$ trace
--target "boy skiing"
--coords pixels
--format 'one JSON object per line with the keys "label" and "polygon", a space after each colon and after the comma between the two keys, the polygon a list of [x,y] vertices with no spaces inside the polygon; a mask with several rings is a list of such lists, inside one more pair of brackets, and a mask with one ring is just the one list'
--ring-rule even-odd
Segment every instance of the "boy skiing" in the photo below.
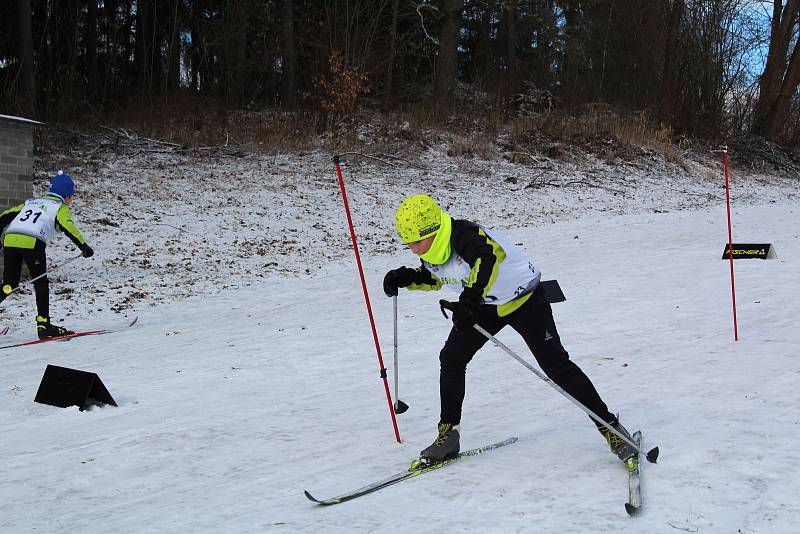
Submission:
{"label": "boy skiing", "polygon": [[[488,340],[471,325],[477,324],[494,336],[508,324],[522,336],[543,371],[555,383],[625,437],[631,439],[630,435],[606,406],[590,380],[570,358],[560,342],[550,306],[539,283],[541,275],[532,262],[500,234],[469,221],[453,219],[426,195],[414,195],[404,200],[396,211],[396,229],[403,242],[421,259],[421,265],[415,269],[403,267],[386,272],[383,284],[385,295],[396,296],[400,287],[416,290],[437,290],[446,286],[460,294],[452,315],[453,327],[440,353],[440,394],[441,410],[437,436],[433,443],[419,454],[423,464],[434,464],[458,455],[461,412],[465,391],[465,368],[474,355]],[[596,427],[606,439],[612,451],[623,461],[635,455],[636,449],[598,423]]]}
{"label": "boy skiing", "polygon": [[[58,230],[67,235],[82,252],[84,257],[91,257],[94,253],[72,221],[71,208],[74,192],[74,184],[72,178],[60,171],[51,180],[48,193],[40,198],[32,198],[19,205],[7,210],[0,215],[0,230],[3,234],[4,258],[3,284],[0,288],[0,303],[18,287],[23,260],[28,265],[32,279],[47,272],[46,243]],[[38,338],[42,339],[70,334],[74,332],[50,323],[49,306],[49,282],[47,276],[43,276],[34,282],[34,286],[38,314],[36,318]]]}

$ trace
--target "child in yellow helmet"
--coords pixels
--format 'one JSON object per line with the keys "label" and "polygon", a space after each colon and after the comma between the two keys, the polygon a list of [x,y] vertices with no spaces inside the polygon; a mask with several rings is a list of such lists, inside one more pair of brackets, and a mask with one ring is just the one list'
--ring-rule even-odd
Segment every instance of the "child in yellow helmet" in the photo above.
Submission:
{"label": "child in yellow helmet", "polygon": [[[22,263],[26,263],[33,279],[47,272],[46,243],[59,230],[69,237],[82,252],[84,257],[91,257],[94,253],[72,221],[71,208],[74,192],[74,183],[69,175],[60,172],[51,178],[49,192],[41,198],[32,198],[0,214],[0,230],[3,234],[4,258],[4,269],[2,286],[0,286],[0,303],[17,287],[20,279]],[[49,282],[47,276],[43,276],[34,282],[37,308],[37,332],[40,339],[73,333],[65,328],[50,323],[49,310]]]}
{"label": "child in yellow helmet", "polygon": [[[478,324],[494,336],[507,324],[521,335],[546,375],[556,384],[626,437],[631,436],[609,410],[588,378],[569,356],[561,344],[549,303],[540,284],[541,274],[531,261],[503,236],[492,230],[466,220],[453,219],[428,195],[414,195],[404,200],[396,211],[396,229],[401,239],[422,262],[417,268],[402,267],[389,271],[384,278],[383,286],[386,296],[396,296],[400,287],[416,290],[437,290],[446,286],[460,295],[452,315],[453,327],[440,353],[440,392],[441,410],[437,437],[432,445],[420,452],[420,460],[426,464],[438,463],[459,453],[461,411],[465,393],[465,373],[467,364],[488,339],[471,326]],[[596,425],[614,453],[623,461],[634,455],[636,450],[623,440],[600,425]]]}

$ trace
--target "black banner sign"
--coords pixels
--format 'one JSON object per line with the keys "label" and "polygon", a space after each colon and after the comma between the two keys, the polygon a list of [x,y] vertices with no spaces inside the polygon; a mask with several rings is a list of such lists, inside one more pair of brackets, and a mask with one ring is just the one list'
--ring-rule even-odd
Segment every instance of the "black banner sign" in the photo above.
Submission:
{"label": "black banner sign", "polygon": [[[771,244],[741,244],[733,243],[733,259],[751,258],[764,259],[777,257]],[[721,259],[730,259],[730,247],[727,243],[726,245]]]}
{"label": "black banner sign", "polygon": [[80,411],[84,411],[88,406],[108,404],[118,406],[99,377],[96,373],[51,365],[47,365],[34,401],[38,403],[46,404],[64,408],[73,405],[78,406]]}

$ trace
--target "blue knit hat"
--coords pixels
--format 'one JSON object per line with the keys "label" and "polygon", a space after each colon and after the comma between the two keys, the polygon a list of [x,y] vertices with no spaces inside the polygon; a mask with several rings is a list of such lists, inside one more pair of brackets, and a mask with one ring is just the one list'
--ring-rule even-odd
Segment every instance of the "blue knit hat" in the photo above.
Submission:
{"label": "blue knit hat", "polygon": [[65,199],[66,197],[73,196],[74,192],[74,183],[70,176],[64,173],[63,170],[59,170],[57,174],[51,178],[49,192],[54,193]]}

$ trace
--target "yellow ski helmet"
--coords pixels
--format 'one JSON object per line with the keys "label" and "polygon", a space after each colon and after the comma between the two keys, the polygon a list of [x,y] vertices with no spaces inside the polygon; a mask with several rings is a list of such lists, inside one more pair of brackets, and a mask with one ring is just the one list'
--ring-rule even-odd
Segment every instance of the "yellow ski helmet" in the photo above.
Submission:
{"label": "yellow ski helmet", "polygon": [[416,242],[435,234],[440,228],[442,211],[436,202],[427,195],[414,195],[402,201],[396,212],[396,226],[397,232],[404,243]]}

